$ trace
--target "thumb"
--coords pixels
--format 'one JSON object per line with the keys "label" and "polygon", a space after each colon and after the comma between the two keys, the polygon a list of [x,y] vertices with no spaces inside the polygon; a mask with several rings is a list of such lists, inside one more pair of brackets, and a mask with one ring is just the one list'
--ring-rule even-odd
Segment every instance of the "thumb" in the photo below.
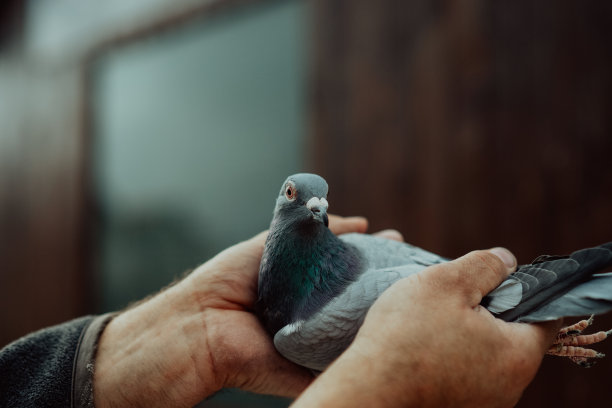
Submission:
{"label": "thumb", "polygon": [[498,247],[487,250],[480,250],[471,252],[444,265],[455,269],[455,273],[459,275],[456,283],[458,287],[457,290],[462,291],[467,295],[471,306],[475,306],[479,304],[484,296],[497,287],[511,273],[516,269],[517,262],[513,254],[505,248]]}

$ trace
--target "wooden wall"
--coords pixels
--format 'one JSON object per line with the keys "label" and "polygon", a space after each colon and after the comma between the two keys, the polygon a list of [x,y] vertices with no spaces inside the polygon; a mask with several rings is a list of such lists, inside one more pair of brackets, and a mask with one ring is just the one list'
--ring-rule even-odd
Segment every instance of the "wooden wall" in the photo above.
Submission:
{"label": "wooden wall", "polygon": [[[612,240],[612,44],[612,2],[565,0],[551,2],[466,0],[448,1],[412,0],[316,0],[313,15],[313,68],[311,161],[314,169],[326,177],[330,185],[330,210],[335,213],[368,215],[374,230],[393,226],[403,232],[408,241],[447,256],[459,256],[473,249],[505,245],[524,263],[543,253],[562,253]],[[612,366],[610,359],[589,370],[580,369],[567,362],[547,357],[542,370],[519,406],[595,406],[609,399],[608,377]],[[612,315],[597,319],[596,329],[612,328]],[[612,343],[597,348],[612,353]]]}

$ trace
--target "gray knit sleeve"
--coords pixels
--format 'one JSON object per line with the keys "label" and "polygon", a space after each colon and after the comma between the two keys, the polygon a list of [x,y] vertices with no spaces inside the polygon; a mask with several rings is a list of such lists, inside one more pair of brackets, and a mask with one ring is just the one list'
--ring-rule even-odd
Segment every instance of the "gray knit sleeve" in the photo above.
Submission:
{"label": "gray knit sleeve", "polygon": [[[88,380],[82,380],[82,362],[85,361],[85,372],[89,373],[89,400],[91,400],[91,380],[93,371],[87,371],[87,365],[93,362],[95,354],[95,345],[104,325],[112,317],[106,315],[97,317],[91,316],[83,317],[58,325],[43,329],[19,339],[0,350],[0,407],[47,407],[52,408],[81,407],[81,391],[75,387],[78,381],[86,384]],[[75,393],[79,397],[75,400]]]}
{"label": "gray knit sleeve", "polygon": [[104,329],[115,314],[109,313],[95,318],[81,334],[74,360],[73,368],[72,393],[72,399],[71,408],[94,408],[93,391],[93,378],[98,341]]}

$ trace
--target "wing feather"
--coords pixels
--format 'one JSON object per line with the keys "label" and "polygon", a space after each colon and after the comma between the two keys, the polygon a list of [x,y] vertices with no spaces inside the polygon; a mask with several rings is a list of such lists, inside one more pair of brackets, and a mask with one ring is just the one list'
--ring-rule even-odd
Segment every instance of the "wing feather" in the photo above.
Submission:
{"label": "wing feather", "polygon": [[340,235],[340,239],[349,244],[357,248],[364,258],[368,263],[368,269],[378,269],[415,264],[424,267],[450,260],[407,243],[401,242],[366,234],[352,233]]}

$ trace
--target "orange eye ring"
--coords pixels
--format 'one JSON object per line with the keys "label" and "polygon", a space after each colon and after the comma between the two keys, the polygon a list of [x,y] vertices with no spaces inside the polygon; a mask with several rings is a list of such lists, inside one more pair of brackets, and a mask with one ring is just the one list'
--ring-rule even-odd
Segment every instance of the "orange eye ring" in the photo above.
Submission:
{"label": "orange eye ring", "polygon": [[287,199],[287,200],[291,201],[295,200],[297,193],[297,192],[294,185],[288,183],[285,189],[285,196]]}

